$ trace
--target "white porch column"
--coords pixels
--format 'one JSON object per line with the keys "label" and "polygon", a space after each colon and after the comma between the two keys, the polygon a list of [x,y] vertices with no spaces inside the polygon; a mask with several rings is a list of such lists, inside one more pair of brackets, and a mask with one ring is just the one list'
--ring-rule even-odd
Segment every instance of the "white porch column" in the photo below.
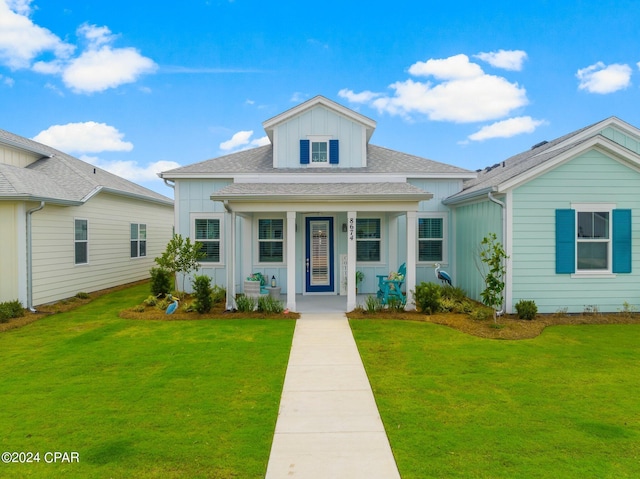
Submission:
{"label": "white porch column", "polygon": [[287,214],[286,230],[287,240],[287,303],[286,307],[291,311],[296,311],[296,276],[295,272],[296,264],[296,211],[288,211]]}
{"label": "white porch column", "polygon": [[347,212],[348,235],[347,256],[347,311],[352,311],[357,306],[356,291],[356,283],[355,279],[356,267],[356,222],[357,214],[354,210]]}
{"label": "white porch column", "polygon": [[406,276],[405,283],[407,298],[405,308],[407,310],[415,310],[415,300],[411,291],[414,291],[416,286],[416,251],[417,247],[416,243],[417,239],[417,213],[414,211],[407,211],[406,218],[407,250]]}

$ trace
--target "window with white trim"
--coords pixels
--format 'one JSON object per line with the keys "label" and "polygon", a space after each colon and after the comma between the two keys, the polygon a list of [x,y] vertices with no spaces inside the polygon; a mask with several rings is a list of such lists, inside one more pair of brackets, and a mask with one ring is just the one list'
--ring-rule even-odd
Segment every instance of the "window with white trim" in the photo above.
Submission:
{"label": "window with white trim", "polygon": [[381,261],[381,218],[356,218],[356,260],[360,262],[377,262]]}
{"label": "window with white trim", "polygon": [[445,262],[445,246],[444,242],[445,226],[445,218],[441,217],[418,217],[418,262],[435,263],[440,263]]}
{"label": "window with white trim", "polygon": [[314,164],[324,163],[328,163],[328,141],[311,141],[311,163]]}
{"label": "window with white trim", "polygon": [[130,254],[131,258],[142,257],[146,257],[146,244],[147,240],[146,231],[146,224],[142,224],[132,223],[130,226]]}
{"label": "window with white trim", "polygon": [[258,220],[258,261],[261,263],[284,263],[284,220],[281,218],[262,218]]}
{"label": "window with white trim", "polygon": [[88,263],[88,220],[84,219],[75,219],[74,224],[74,237],[75,259],[75,263],[76,265]]}
{"label": "window with white trim", "polygon": [[576,219],[577,223],[577,245],[576,252],[577,264],[577,271],[609,271],[611,262],[611,230],[610,211],[577,211]]}
{"label": "window with white trim", "polygon": [[202,263],[221,263],[221,220],[218,218],[205,218],[201,217],[194,220],[194,233],[195,241],[202,244],[201,251],[206,255],[199,261]]}

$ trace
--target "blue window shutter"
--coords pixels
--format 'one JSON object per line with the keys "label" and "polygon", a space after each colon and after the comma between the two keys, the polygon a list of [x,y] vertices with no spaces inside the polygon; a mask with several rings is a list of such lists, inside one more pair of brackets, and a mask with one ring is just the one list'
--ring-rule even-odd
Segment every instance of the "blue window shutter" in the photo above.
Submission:
{"label": "blue window shutter", "polygon": [[612,273],[631,273],[632,267],[632,243],[631,239],[632,235],[631,228],[632,217],[630,209],[613,209],[613,249],[612,254],[613,258]]}
{"label": "blue window shutter", "polygon": [[330,140],[329,141],[329,163],[332,164],[339,164],[339,141],[336,139],[332,139]]}
{"label": "blue window shutter", "polygon": [[575,249],[576,245],[575,222],[575,210],[571,209],[558,209],[556,212],[556,274],[570,274],[575,272]]}
{"label": "blue window shutter", "polygon": [[310,154],[310,140],[306,139],[301,139],[300,142],[300,164],[309,164]]}

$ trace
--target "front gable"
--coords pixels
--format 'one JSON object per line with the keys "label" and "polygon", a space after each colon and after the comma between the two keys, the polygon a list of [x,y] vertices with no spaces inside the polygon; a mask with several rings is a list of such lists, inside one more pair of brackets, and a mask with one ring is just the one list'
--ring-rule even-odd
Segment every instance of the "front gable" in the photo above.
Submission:
{"label": "front gable", "polygon": [[323,97],[317,97],[263,123],[265,129],[273,146],[273,168],[361,168],[367,166],[367,145],[376,125],[374,121]]}

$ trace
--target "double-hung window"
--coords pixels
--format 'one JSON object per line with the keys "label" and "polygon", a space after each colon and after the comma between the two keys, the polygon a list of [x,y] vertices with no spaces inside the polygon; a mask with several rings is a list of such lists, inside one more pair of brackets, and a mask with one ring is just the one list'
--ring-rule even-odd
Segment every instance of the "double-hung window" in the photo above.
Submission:
{"label": "double-hung window", "polygon": [[264,218],[258,220],[258,246],[259,250],[258,254],[260,263],[282,263],[284,260],[284,219],[278,219]]}
{"label": "double-hung window", "polygon": [[381,218],[356,218],[356,257],[357,261],[366,262],[377,262],[381,261]]}
{"label": "double-hung window", "polygon": [[132,223],[130,226],[130,254],[131,258],[142,257],[146,257],[146,242],[147,238],[146,233],[146,224],[142,224]]}
{"label": "double-hung window", "polygon": [[616,273],[630,273],[632,265],[632,230],[631,226],[632,218],[631,210],[625,209],[617,209],[614,204],[593,204],[580,203],[572,205],[571,209],[556,209],[556,273],[561,274],[574,273],[578,276],[598,275]]}
{"label": "double-hung window", "polygon": [[445,241],[444,237],[445,231],[445,218],[442,216],[434,217],[431,216],[427,217],[418,217],[418,261],[429,263],[441,263],[445,262]]}
{"label": "double-hung window", "polygon": [[76,265],[88,263],[88,220],[84,219],[75,219],[74,243],[75,251],[75,263]]}
{"label": "double-hung window", "polygon": [[195,241],[202,244],[202,247],[200,251],[204,253],[204,257],[200,261],[204,263],[221,263],[221,220],[218,218],[195,218],[194,224],[195,228]]}
{"label": "double-hung window", "polygon": [[300,140],[300,164],[323,167],[323,166],[336,165],[340,164],[339,155],[339,140],[325,135],[310,135],[308,138]]}
{"label": "double-hung window", "polygon": [[314,164],[324,163],[325,165],[328,161],[328,145],[326,141],[311,141],[311,163]]}

